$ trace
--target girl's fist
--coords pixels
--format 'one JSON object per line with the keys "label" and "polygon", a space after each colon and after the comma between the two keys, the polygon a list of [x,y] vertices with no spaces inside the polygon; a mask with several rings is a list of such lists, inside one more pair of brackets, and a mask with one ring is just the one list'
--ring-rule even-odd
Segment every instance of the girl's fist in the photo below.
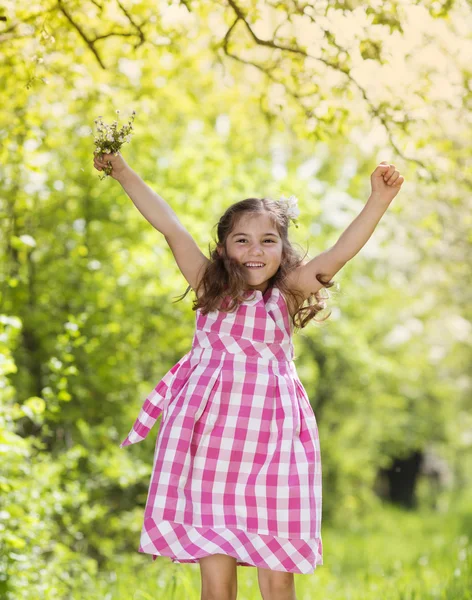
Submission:
{"label": "girl's fist", "polygon": [[127,163],[119,152],[115,154],[111,153],[107,154],[97,155],[94,156],[94,167],[100,171],[104,171],[114,179],[119,180],[128,167]]}
{"label": "girl's fist", "polygon": [[375,169],[371,176],[371,181],[372,193],[377,195],[388,202],[392,201],[399,191],[404,181],[404,177],[400,175],[400,174],[393,164],[389,164],[385,161],[382,161]]}

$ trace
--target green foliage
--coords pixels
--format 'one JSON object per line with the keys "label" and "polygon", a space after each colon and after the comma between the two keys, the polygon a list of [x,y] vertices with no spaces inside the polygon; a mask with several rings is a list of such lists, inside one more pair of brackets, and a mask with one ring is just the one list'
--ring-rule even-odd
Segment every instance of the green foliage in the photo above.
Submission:
{"label": "green foliage", "polygon": [[[346,570],[365,578],[371,597],[389,597],[380,587],[385,578],[372,566],[383,545],[399,552],[418,535],[405,576],[384,558],[399,597],[408,598],[442,582],[446,599],[460,597],[470,583],[463,574],[452,577],[453,563],[415,580],[416,559],[426,549],[437,513],[409,520],[392,513],[386,528],[370,526],[369,544],[360,545],[360,532],[347,533],[344,525],[378,513],[377,470],[416,449],[432,448],[447,461],[453,477],[452,494],[470,486],[470,270],[471,181],[470,152],[470,71],[460,34],[464,8],[448,3],[390,3],[329,2],[322,5],[277,3],[277,19],[286,26],[272,29],[261,3],[246,4],[247,25],[240,19],[228,38],[224,38],[235,21],[232,5],[191,2],[170,6],[143,1],[123,9],[110,2],[6,3],[7,22],[0,22],[0,78],[5,82],[0,123],[0,448],[3,469],[0,475],[0,591],[6,599],[41,598],[91,598],[100,575],[100,597],[124,598],[135,585],[131,574],[116,595],[107,596],[113,564],[141,569],[145,558],[136,552],[150,472],[153,440],[124,451],[119,448],[147,393],[190,347],[194,321],[190,295],[183,303],[171,303],[187,287],[162,236],[146,223],[116,181],[101,180],[93,167],[93,119],[137,109],[133,141],[125,150],[126,159],[169,203],[206,253],[219,215],[231,202],[253,195],[298,195],[302,212],[293,240],[312,255],[327,249],[362,208],[369,193],[368,177],[379,159],[395,163],[407,179],[404,188],[363,250],[335,278],[341,285],[328,304],[334,312],[329,320],[296,335],[297,368],[311,399],[320,430],[327,535],[327,559],[339,547],[341,570],[322,579],[327,598],[356,597],[343,583]],[[162,580],[190,595],[191,586],[179,566],[155,571]],[[420,504],[443,508],[448,490],[436,491],[420,481]],[[390,547],[394,529],[408,534]],[[138,593],[152,598],[155,588]],[[248,31],[257,28],[259,44]],[[420,13],[424,30],[415,26]],[[408,37],[413,22],[417,37]]]}

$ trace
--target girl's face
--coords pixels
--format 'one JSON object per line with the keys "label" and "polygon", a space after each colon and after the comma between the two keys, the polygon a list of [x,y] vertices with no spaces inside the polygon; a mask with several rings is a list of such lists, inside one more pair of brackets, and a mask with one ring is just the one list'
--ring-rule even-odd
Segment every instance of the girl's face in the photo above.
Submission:
{"label": "girl's face", "polygon": [[[241,216],[236,222],[226,241],[226,250],[228,255],[246,267],[248,289],[258,289],[264,293],[267,288],[267,282],[277,271],[280,265],[282,257],[282,241],[276,228],[267,214]],[[247,263],[264,266],[251,267]]]}

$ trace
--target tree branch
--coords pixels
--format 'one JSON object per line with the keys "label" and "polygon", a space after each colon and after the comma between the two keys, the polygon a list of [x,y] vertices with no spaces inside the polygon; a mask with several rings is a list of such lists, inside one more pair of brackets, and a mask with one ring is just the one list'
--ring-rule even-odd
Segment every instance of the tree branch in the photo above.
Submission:
{"label": "tree branch", "polygon": [[127,10],[122,4],[120,0],[116,0],[120,8],[128,19],[129,21],[132,25],[137,31],[140,39],[137,45],[135,45],[135,49],[139,48],[145,41],[145,37],[141,28],[137,23],[135,23],[132,17]]}
{"label": "tree branch", "polygon": [[100,65],[106,71],[106,67],[97,51],[94,46],[94,40],[90,40],[85,33],[81,28],[72,18],[68,12],[65,8],[62,0],[58,1],[59,8],[75,30],[76,30],[94,55]]}
{"label": "tree branch", "polygon": [[[95,43],[99,40],[114,36],[129,37],[136,35],[136,33],[128,32],[109,32],[105,34],[98,35],[93,38],[89,38],[77,22],[75,22],[71,15],[64,6],[63,0],[58,0],[58,5],[59,9],[64,15],[72,26],[75,29],[94,55],[102,69],[106,70],[106,67],[100,55],[95,46]],[[142,23],[141,25],[135,22],[132,16],[121,2],[117,0],[118,5],[136,31],[140,41],[134,46],[136,49],[146,41],[145,36],[142,30]],[[99,9],[103,9],[100,5]]]}
{"label": "tree branch", "polygon": [[[360,91],[372,114],[378,118],[386,131],[390,142],[395,151],[403,160],[415,163],[419,165],[429,173],[433,181],[438,181],[433,171],[426,166],[422,161],[414,157],[408,157],[400,150],[393,138],[393,134],[385,115],[373,103],[368,96],[366,89],[352,76],[348,67],[344,67],[321,57],[316,57],[311,55],[301,48],[278,44],[272,40],[264,40],[260,38],[254,33],[243,12],[236,3],[235,0],[228,0],[229,5],[232,7],[236,15],[236,20],[225,35],[223,40],[222,45],[226,55],[245,64],[253,66],[259,69],[269,76],[269,73],[267,69],[251,61],[245,60],[231,53],[228,49],[230,37],[238,21],[242,21],[256,44],[297,54],[323,63],[328,67],[343,73],[356,88]],[[284,82],[276,81],[285,87],[292,96],[298,99],[297,95],[290,91]],[[349,54],[346,50],[335,44],[337,48]],[[307,109],[304,105],[300,103],[306,114]],[[330,33],[323,29],[325,34]],[[313,23],[315,21],[310,17]]]}
{"label": "tree branch", "polygon": [[[54,11],[58,6],[58,4],[57,4],[48,9],[48,10],[33,14],[22,19],[22,21],[13,24],[8,28],[2,31],[2,34],[8,33],[12,31],[18,27],[20,25],[27,22],[32,21],[39,17],[46,15]],[[6,22],[6,17],[5,20]]]}

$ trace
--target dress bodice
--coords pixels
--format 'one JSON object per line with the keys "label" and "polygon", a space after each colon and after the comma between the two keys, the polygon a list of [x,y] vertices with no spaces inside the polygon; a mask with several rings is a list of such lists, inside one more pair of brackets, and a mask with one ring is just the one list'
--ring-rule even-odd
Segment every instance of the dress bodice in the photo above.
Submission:
{"label": "dress bodice", "polygon": [[191,348],[198,348],[251,356],[264,360],[292,361],[294,356],[291,320],[286,301],[279,288],[271,287],[264,294],[259,290],[252,290],[246,293],[246,298],[234,312],[227,312],[220,310],[214,310],[203,316],[199,308],[196,312],[196,326]]}

